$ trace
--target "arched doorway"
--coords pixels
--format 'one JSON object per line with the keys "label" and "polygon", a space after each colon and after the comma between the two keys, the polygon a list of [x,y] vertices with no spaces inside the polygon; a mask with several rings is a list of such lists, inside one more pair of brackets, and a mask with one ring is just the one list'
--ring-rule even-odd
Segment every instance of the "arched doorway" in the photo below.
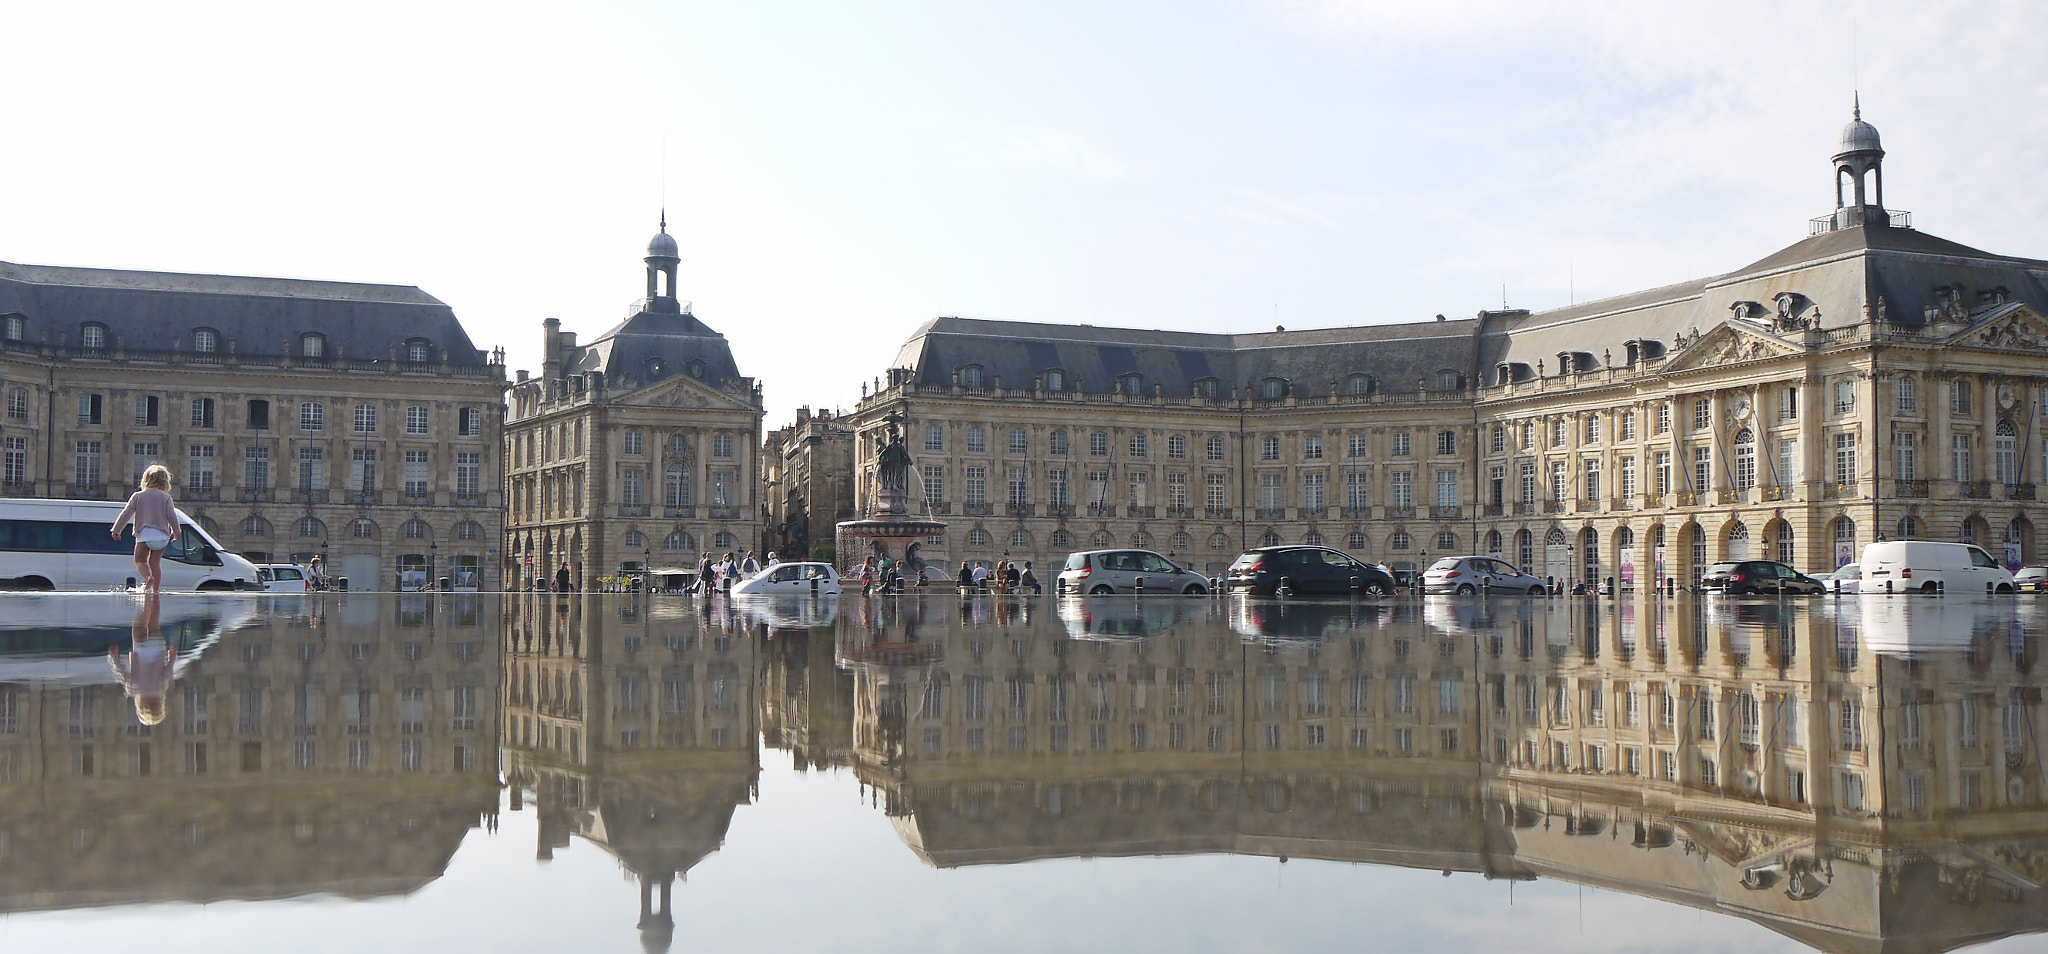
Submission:
{"label": "arched doorway", "polygon": [[1580,533],[1581,565],[1581,578],[1596,585],[1604,579],[1604,569],[1601,559],[1600,536],[1593,527],[1588,526]]}
{"label": "arched doorway", "polygon": [[1635,533],[1632,528],[1625,525],[1616,529],[1613,534],[1613,550],[1615,554],[1616,574],[1620,586],[1633,586],[1637,581],[1637,572],[1638,556]]}
{"label": "arched doorway", "polygon": [[1796,569],[1800,564],[1797,558],[1795,534],[1789,522],[1781,517],[1773,519],[1766,527],[1764,534],[1764,547],[1768,558]]}
{"label": "arched doorway", "polygon": [[1831,536],[1833,548],[1833,565],[1837,568],[1857,561],[1859,554],[1855,521],[1846,516],[1840,516],[1833,521],[1831,527]]}
{"label": "arched doorway", "polygon": [[1534,574],[1536,570],[1534,551],[1533,534],[1531,530],[1525,528],[1518,531],[1516,535],[1517,563],[1523,572]]}
{"label": "arched doorway", "polygon": [[1560,527],[1552,526],[1546,534],[1543,558],[1544,562],[1541,575],[1548,579],[1562,579],[1570,573],[1570,549],[1567,535]]}
{"label": "arched doorway", "polygon": [[2003,552],[2000,557],[2008,568],[2015,571],[2031,562],[2034,558],[2033,545],[2033,528],[2030,521],[2023,515],[2015,515],[2008,523],[2005,530]]}
{"label": "arched doorway", "polygon": [[1740,561],[1756,559],[1749,530],[1740,519],[1731,522],[1724,527],[1725,541],[1723,551],[1728,561]]}

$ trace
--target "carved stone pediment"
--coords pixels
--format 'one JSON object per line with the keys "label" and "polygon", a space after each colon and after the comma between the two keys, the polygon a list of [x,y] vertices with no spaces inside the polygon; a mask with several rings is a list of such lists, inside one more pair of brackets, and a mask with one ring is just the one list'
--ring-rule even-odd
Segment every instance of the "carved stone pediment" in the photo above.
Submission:
{"label": "carved stone pediment", "polygon": [[1664,364],[1663,372],[1668,373],[1772,359],[1800,354],[1802,349],[1775,336],[1724,323],[1693,338]]}
{"label": "carved stone pediment", "polygon": [[2037,351],[2048,350],[2048,320],[2021,303],[2012,303],[2005,308],[1994,311],[1984,321],[1962,330],[1948,339],[1948,345],[1955,346],[2020,351]]}

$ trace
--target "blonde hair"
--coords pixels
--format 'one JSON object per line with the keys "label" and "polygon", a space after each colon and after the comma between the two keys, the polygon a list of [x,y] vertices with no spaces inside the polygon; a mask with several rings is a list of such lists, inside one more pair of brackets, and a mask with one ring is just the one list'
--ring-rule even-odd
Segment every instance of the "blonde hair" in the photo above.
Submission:
{"label": "blonde hair", "polygon": [[133,698],[138,722],[146,726],[153,726],[161,723],[166,715],[166,697],[159,695],[139,695]]}
{"label": "blonde hair", "polygon": [[163,464],[152,464],[144,472],[141,479],[141,487],[145,489],[156,489],[168,491],[172,477],[170,470]]}

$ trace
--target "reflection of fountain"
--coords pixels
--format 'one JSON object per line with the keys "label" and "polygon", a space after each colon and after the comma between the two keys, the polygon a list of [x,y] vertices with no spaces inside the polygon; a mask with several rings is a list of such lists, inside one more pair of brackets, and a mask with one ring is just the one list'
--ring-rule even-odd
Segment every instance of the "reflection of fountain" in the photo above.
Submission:
{"label": "reflection of fountain", "polygon": [[840,571],[849,574],[870,557],[896,560],[904,577],[912,580],[925,563],[917,552],[920,541],[945,534],[948,525],[942,521],[913,518],[909,513],[911,462],[900,428],[900,419],[893,411],[887,418],[887,436],[875,466],[875,497],[866,519],[841,522],[836,526],[836,550]]}

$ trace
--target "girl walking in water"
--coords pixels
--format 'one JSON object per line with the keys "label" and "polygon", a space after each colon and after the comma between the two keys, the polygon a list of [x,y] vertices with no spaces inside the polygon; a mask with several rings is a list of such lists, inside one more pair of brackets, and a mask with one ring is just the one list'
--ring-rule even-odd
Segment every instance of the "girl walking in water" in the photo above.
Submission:
{"label": "girl walking in water", "polygon": [[163,464],[152,464],[144,472],[139,490],[133,494],[111,528],[111,535],[118,540],[123,530],[133,524],[136,540],[134,557],[139,576],[148,592],[159,592],[161,585],[161,561],[163,550],[179,537],[179,519],[169,490],[172,474]]}

